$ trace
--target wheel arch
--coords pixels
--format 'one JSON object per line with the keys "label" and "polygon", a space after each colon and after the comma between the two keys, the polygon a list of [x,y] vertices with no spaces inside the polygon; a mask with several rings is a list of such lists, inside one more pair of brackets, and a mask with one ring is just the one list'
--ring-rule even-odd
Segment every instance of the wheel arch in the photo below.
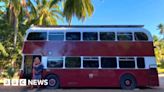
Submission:
{"label": "wheel arch", "polygon": [[59,82],[59,89],[61,86],[61,82],[60,78],[57,74],[53,73],[49,73],[45,75],[44,79],[45,79],[49,76],[53,76],[57,77],[57,79]]}
{"label": "wheel arch", "polygon": [[119,77],[119,83],[121,81],[121,77],[126,76],[124,75],[129,75],[133,77],[136,83],[136,87],[138,87],[138,82],[135,74],[130,72],[125,72],[127,73],[122,73]]}

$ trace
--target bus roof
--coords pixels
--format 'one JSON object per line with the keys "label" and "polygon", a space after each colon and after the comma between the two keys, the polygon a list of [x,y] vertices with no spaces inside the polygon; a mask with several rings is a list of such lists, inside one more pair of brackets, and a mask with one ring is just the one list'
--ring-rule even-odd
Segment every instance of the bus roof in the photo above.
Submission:
{"label": "bus roof", "polygon": [[27,32],[34,32],[32,31],[38,32],[43,31],[41,32],[47,31],[45,32],[50,31],[60,31],[75,32],[92,32],[101,31],[101,32],[105,31],[109,31],[113,32],[111,31],[120,32],[143,32],[147,33],[148,31],[142,27],[144,27],[144,25],[70,25],[72,26],[64,25],[59,25],[57,26],[32,26],[25,32],[29,33]]}
{"label": "bus roof", "polygon": [[33,26],[36,27],[40,27],[53,28],[62,28],[60,27],[69,28],[130,28],[133,27],[131,28],[138,27],[144,27],[144,25],[69,25],[71,26],[67,25],[54,25],[44,26],[40,25],[38,26]]}

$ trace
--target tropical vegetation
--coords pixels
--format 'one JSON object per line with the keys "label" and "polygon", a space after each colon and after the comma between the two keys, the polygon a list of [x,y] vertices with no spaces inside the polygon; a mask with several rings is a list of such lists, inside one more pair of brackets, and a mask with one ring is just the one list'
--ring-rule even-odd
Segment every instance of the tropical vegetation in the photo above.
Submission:
{"label": "tropical vegetation", "polygon": [[43,26],[54,25],[58,25],[59,20],[60,21],[66,21],[70,26],[73,17],[76,17],[78,20],[83,21],[88,17],[92,15],[94,11],[94,7],[92,3],[92,0],[0,0],[0,77],[5,77],[12,78],[17,70],[20,68],[21,58],[21,52],[23,40],[23,37],[25,34],[26,29],[33,25],[39,25]]}
{"label": "tropical vegetation", "polygon": [[158,67],[158,72],[163,73],[164,73],[164,29],[164,24],[161,23],[157,26],[160,32],[159,32],[163,37],[161,38],[160,38],[156,36],[154,36],[154,45],[156,48],[155,49],[155,53],[157,61],[158,66],[159,68]]}

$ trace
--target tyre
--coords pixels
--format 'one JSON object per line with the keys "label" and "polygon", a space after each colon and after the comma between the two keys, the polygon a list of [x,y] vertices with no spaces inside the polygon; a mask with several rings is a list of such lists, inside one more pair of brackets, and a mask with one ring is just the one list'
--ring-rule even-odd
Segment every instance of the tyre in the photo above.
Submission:
{"label": "tyre", "polygon": [[136,88],[137,85],[136,80],[133,75],[129,74],[123,74],[125,75],[121,76],[120,81],[120,87],[123,89],[132,89]]}
{"label": "tyre", "polygon": [[60,85],[60,83],[59,78],[55,75],[49,75],[45,78],[48,80],[48,85],[45,87],[49,88],[58,89]]}

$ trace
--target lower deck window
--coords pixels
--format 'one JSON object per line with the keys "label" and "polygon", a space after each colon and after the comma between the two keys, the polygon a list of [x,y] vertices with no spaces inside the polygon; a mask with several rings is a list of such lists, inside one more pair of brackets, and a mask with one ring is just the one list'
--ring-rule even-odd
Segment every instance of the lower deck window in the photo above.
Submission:
{"label": "lower deck window", "polygon": [[119,67],[122,68],[135,68],[135,62],[134,58],[120,58],[119,61]]}
{"label": "lower deck window", "polygon": [[101,60],[101,67],[104,68],[116,68],[117,66],[116,58],[112,57],[102,57]]}
{"label": "lower deck window", "polygon": [[99,67],[99,63],[98,58],[84,58],[83,61],[83,67],[86,68],[98,68]]}
{"label": "lower deck window", "polygon": [[66,69],[67,68],[80,68],[81,64],[81,58],[79,57],[66,57],[65,62]]}
{"label": "lower deck window", "polygon": [[47,67],[50,68],[63,68],[63,63],[66,69],[67,68],[82,68],[80,67],[87,68],[100,68],[98,67],[105,68],[117,68],[117,66],[118,64],[120,68],[134,68],[136,67],[141,68],[145,68],[145,61],[143,57],[137,57],[136,59],[133,57],[120,57],[119,56],[118,61],[117,63],[117,58],[115,57],[101,57],[101,59],[100,59],[97,57],[90,57],[86,56],[81,59],[80,55],[79,57],[75,56],[69,56],[64,58],[66,60],[63,60],[63,57],[51,57],[47,59]]}
{"label": "lower deck window", "polygon": [[145,63],[144,58],[140,57],[141,58],[137,58],[137,67],[140,68],[145,68]]}
{"label": "lower deck window", "polygon": [[50,68],[62,68],[63,66],[63,58],[49,58],[47,62],[47,67]]}

